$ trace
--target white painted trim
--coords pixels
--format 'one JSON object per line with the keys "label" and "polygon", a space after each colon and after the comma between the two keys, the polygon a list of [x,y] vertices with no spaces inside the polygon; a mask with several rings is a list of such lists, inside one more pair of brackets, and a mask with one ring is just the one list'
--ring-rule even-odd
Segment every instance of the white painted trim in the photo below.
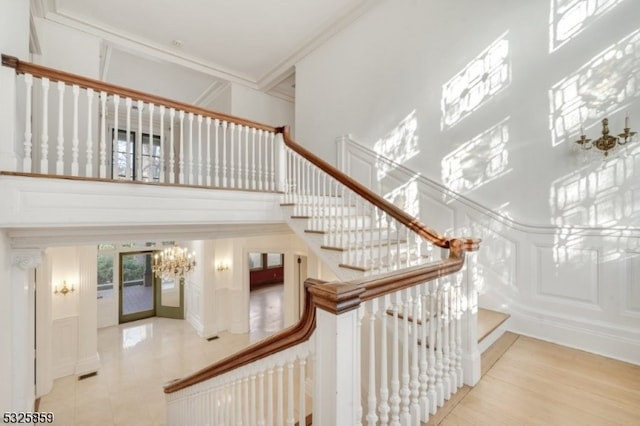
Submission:
{"label": "white painted trim", "polygon": [[75,374],[79,376],[82,375],[98,371],[100,366],[100,358],[99,353],[96,352],[94,355],[81,359],[76,362],[75,369]]}

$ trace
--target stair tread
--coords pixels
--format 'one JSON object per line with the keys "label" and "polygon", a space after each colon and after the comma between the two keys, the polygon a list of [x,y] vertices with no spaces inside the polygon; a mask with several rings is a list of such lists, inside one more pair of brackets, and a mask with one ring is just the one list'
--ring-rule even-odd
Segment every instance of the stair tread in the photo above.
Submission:
{"label": "stair tread", "polygon": [[479,308],[478,311],[478,344],[485,338],[489,335],[497,328],[507,320],[511,315],[504,313],[483,308]]}
{"label": "stair tread", "polygon": [[[364,247],[361,245],[350,245],[346,247],[331,246],[325,245],[321,245],[321,248],[324,249],[336,251],[362,250],[366,250],[372,247],[372,243],[371,245],[369,241]],[[401,244],[405,244],[408,242],[405,240],[398,241],[393,241],[390,243],[386,241],[378,242],[380,241],[373,241],[373,247],[385,246],[390,245],[394,245],[399,243]]]}

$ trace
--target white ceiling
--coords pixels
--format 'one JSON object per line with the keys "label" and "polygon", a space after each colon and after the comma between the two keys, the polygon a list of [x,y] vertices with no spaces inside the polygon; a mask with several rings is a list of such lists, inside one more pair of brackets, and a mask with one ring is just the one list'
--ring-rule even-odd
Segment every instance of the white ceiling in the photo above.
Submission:
{"label": "white ceiling", "polygon": [[[332,35],[349,24],[374,4],[373,0],[97,0],[32,0],[34,15],[90,33],[103,39],[103,80],[187,102],[195,102],[209,97],[228,82],[236,82],[289,99],[293,99],[294,66],[297,61]],[[176,89],[177,93],[170,93],[169,87],[177,81],[178,76],[188,87]],[[155,77],[153,82],[144,77],[149,71]]]}

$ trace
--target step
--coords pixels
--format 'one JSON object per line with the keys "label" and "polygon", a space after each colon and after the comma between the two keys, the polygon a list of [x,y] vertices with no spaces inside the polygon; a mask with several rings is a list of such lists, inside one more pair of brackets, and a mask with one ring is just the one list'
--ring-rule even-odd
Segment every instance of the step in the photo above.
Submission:
{"label": "step", "polygon": [[[318,230],[328,232],[346,229],[356,231],[360,230],[365,231],[372,228],[372,220],[370,216],[365,215],[351,216],[343,218],[344,217],[328,217],[323,221],[321,222],[316,218],[306,215],[293,214],[295,215],[291,215],[291,219],[298,220],[308,220],[308,229]],[[325,227],[322,229],[318,229],[314,226],[317,223]]]}
{"label": "step", "polygon": [[478,308],[478,338],[479,350],[482,353],[498,339],[502,336],[506,330],[506,324],[511,315],[508,314],[483,308]]}
{"label": "step", "polygon": [[303,232],[308,233],[320,234],[323,236],[322,245],[336,247],[340,245],[347,245],[355,243],[359,243],[372,241],[376,242],[381,240],[385,243],[389,241],[393,242],[397,240],[397,231],[387,228],[376,228],[353,230],[338,229],[334,230],[307,229]]}

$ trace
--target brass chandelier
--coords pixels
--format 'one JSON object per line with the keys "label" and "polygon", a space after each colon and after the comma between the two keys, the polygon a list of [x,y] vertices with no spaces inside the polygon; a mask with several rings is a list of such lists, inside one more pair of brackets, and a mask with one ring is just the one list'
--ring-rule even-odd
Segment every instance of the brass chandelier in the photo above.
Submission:
{"label": "brass chandelier", "polygon": [[168,280],[168,279],[179,280],[182,285],[184,282],[184,276],[192,270],[196,266],[195,257],[195,252],[189,253],[186,248],[182,248],[176,245],[165,249],[161,252],[154,255],[152,270],[156,277]]}
{"label": "brass chandelier", "polygon": [[594,147],[603,152],[606,157],[609,153],[619,145],[624,145],[632,139],[636,132],[631,131],[629,123],[629,116],[627,115],[625,119],[625,127],[621,133],[616,137],[609,134],[608,118],[604,118],[602,121],[602,129],[601,136],[594,141],[588,139],[584,133],[584,131],[581,127],[581,136],[576,142],[582,150],[588,150]]}

